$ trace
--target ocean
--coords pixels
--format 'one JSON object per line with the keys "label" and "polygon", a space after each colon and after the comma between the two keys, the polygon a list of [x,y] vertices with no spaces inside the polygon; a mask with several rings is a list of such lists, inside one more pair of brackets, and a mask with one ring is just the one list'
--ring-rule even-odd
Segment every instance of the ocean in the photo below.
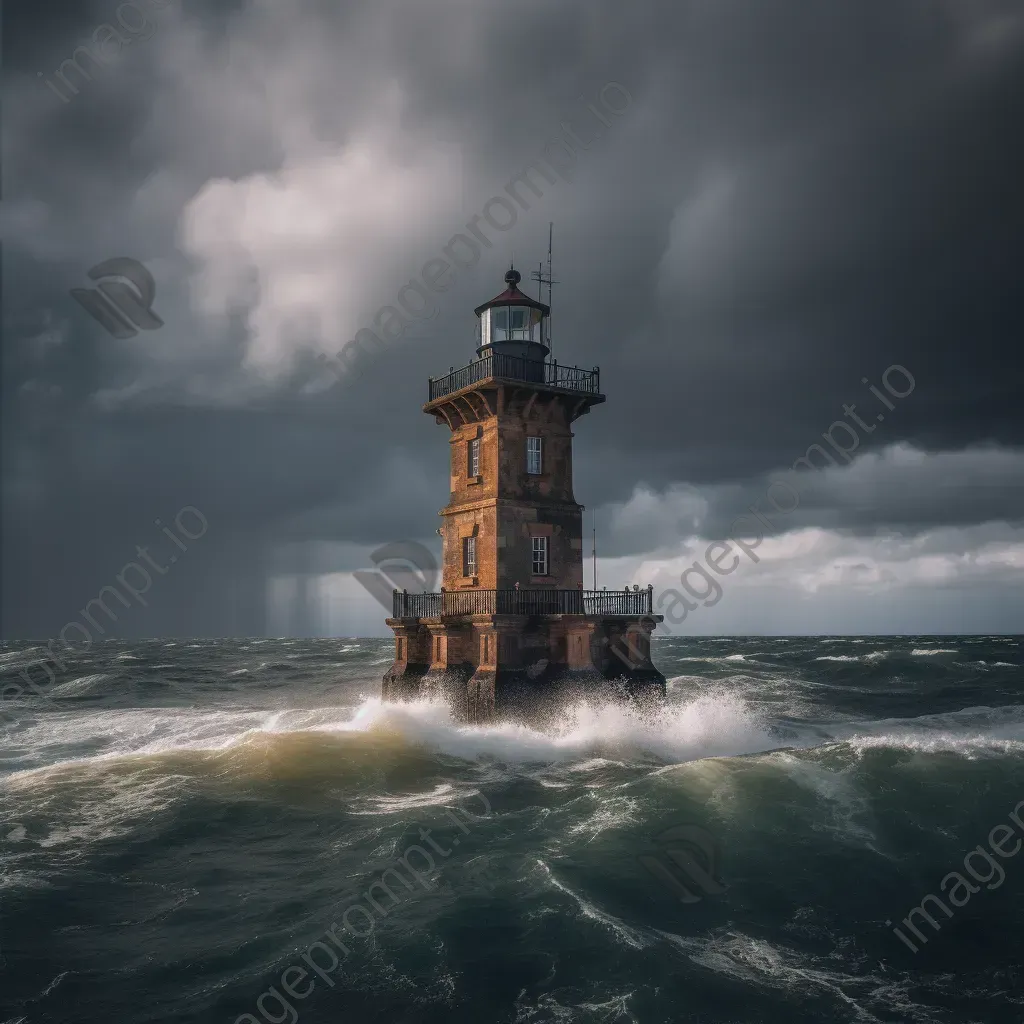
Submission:
{"label": "ocean", "polygon": [[[0,759],[0,1023],[9,1024],[456,1022],[468,1024],[926,1022],[1024,1021],[1024,852],[1024,647],[1020,637],[655,638],[652,657],[669,680],[667,704],[647,719],[619,706],[574,706],[547,729],[460,726],[431,703],[387,706],[378,699],[394,641],[378,639],[101,642],[66,658],[66,670],[35,693],[4,689]],[[0,645],[0,683],[8,689],[43,652],[37,644]]]}

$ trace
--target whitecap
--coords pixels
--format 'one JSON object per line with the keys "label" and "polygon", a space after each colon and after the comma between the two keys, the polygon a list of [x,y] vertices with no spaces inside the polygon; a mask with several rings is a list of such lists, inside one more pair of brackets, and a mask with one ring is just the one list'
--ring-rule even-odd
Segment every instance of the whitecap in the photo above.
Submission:
{"label": "whitecap", "polygon": [[827,655],[816,657],[814,661],[845,662],[859,662],[864,661],[871,662],[878,661],[888,656],[889,651],[874,651],[864,655]]}
{"label": "whitecap", "polygon": [[674,763],[716,756],[730,756],[774,749],[780,745],[757,716],[738,696],[727,691],[710,691],[688,702],[662,707],[655,716],[647,716],[627,705],[578,703],[568,707],[544,730],[513,723],[474,726],[453,722],[446,704],[422,701],[391,705],[376,698],[366,699],[348,722],[322,727],[344,730],[399,732],[408,742],[424,745],[463,759],[493,758],[509,762],[577,761],[587,757],[623,757],[652,755]]}
{"label": "whitecap", "polygon": [[400,813],[414,809],[432,806],[444,806],[462,797],[450,783],[440,783],[431,790],[426,792],[407,794],[401,796],[379,795],[370,799],[370,809],[363,811],[351,810],[348,812],[357,815],[390,814]]}
{"label": "whitecap", "polygon": [[88,692],[96,688],[98,684],[113,677],[104,673],[95,673],[73,679],[56,685],[49,692],[50,696],[60,697],[77,696]]}
{"label": "whitecap", "polygon": [[891,719],[849,723],[828,729],[832,738],[847,744],[858,754],[877,748],[893,748],[922,753],[949,752],[972,758],[984,753],[1012,754],[1024,751],[1024,706],[1012,705],[999,708],[981,706],[907,719]]}

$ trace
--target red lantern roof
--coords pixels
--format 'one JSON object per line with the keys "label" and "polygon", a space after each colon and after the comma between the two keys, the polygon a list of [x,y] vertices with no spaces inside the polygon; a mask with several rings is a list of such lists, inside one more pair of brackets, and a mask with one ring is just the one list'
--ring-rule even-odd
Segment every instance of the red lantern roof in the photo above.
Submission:
{"label": "red lantern roof", "polygon": [[474,309],[474,313],[479,316],[486,310],[496,306],[517,305],[530,307],[540,310],[543,316],[548,316],[550,312],[549,306],[531,298],[520,291],[518,285],[522,277],[513,267],[506,272],[504,279],[508,286],[505,291]]}

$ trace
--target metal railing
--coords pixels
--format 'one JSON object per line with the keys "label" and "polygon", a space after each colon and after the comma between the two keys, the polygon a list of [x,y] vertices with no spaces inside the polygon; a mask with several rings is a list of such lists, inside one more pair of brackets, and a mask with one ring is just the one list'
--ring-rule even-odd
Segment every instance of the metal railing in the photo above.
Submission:
{"label": "metal railing", "polygon": [[595,616],[604,615],[648,615],[653,613],[653,587],[641,590],[605,591],[520,589],[474,590],[413,593],[395,591],[393,595],[393,618],[429,618],[481,614],[513,614],[517,615],[568,614]]}
{"label": "metal railing", "polygon": [[451,394],[488,378],[497,377],[542,384],[563,389],[591,394],[600,394],[599,367],[588,370],[577,367],[560,365],[556,362],[545,362],[499,353],[491,353],[457,370],[452,370],[447,376],[429,379],[429,401]]}

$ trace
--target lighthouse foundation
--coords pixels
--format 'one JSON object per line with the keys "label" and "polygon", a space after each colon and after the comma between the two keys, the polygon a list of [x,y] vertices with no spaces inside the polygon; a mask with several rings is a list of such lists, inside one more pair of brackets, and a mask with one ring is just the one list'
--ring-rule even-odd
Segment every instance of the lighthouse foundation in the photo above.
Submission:
{"label": "lighthouse foundation", "polygon": [[393,702],[426,699],[444,699],[457,721],[481,724],[502,721],[539,723],[575,701],[616,699],[643,705],[660,702],[665,696],[665,679],[650,660],[650,635],[663,616],[654,614],[598,616],[563,614],[534,615],[480,614],[474,615],[387,619],[395,635],[396,659],[383,678],[383,699]]}

